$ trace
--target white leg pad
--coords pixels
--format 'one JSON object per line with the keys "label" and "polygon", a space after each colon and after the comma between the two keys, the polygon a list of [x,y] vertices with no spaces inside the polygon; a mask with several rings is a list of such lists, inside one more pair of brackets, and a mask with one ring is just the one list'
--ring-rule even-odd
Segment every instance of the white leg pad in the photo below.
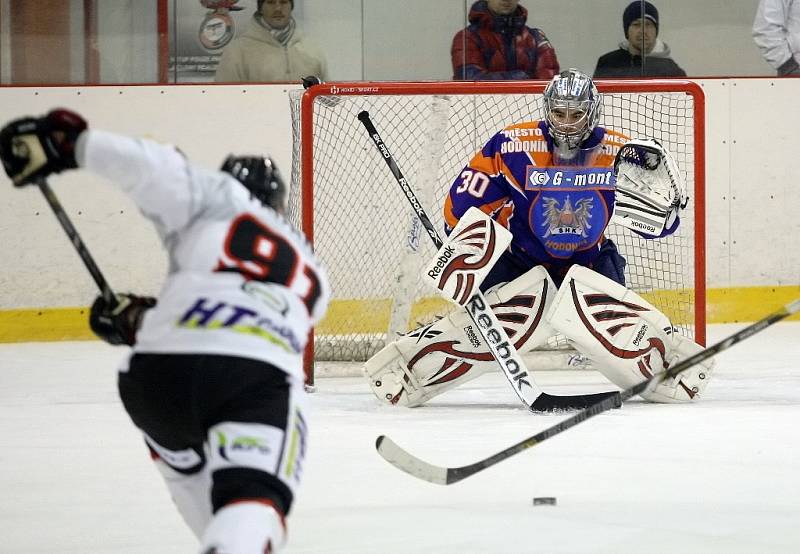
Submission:
{"label": "white leg pad", "polygon": [[284,546],[286,534],[282,518],[276,509],[270,504],[257,501],[240,501],[226,505],[218,510],[202,537],[201,554],[272,554],[280,551]]}
{"label": "white leg pad", "polygon": [[[433,397],[473,379],[487,372],[500,369],[469,316],[462,308],[442,319],[415,330],[383,348],[365,364],[364,371],[373,391],[379,399],[387,403],[411,407],[420,405]],[[537,267],[518,278],[486,293],[486,299],[519,352],[530,351],[543,343],[555,333],[545,321],[544,315],[552,303],[556,289],[545,269]]]}
{"label": "white leg pad", "polygon": [[[633,291],[587,268],[575,265],[570,269],[547,315],[548,323],[567,337],[579,351],[592,359],[593,367],[622,389],[631,387],[698,351],[702,348],[677,333],[667,317]],[[669,379],[642,394],[645,399],[656,402],[685,402],[699,398],[710,377],[712,364],[708,362],[684,372],[674,379]]]}
{"label": "white leg pad", "polygon": [[212,516],[211,491],[211,480],[207,465],[197,473],[189,474],[180,473],[167,465],[162,459],[156,459],[154,463],[164,479],[172,499],[183,519],[198,539],[201,537]]}

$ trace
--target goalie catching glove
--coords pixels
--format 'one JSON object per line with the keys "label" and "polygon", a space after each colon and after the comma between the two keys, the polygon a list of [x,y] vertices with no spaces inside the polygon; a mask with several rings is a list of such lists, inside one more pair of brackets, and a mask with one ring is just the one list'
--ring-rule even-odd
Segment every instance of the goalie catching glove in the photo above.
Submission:
{"label": "goalie catching glove", "polygon": [[65,109],[56,109],[41,118],[27,117],[13,121],[0,130],[0,156],[5,170],[15,186],[19,187],[33,183],[54,173],[58,173],[66,169],[76,168],[75,148],[78,138],[87,128],[87,122],[76,113]]}
{"label": "goalie catching glove", "polygon": [[113,345],[119,345],[126,344],[130,346],[134,345],[136,341],[136,335],[145,312],[156,305],[156,299],[151,297],[142,297],[130,294],[120,294],[116,296],[117,305],[111,306],[103,296],[98,296],[91,307],[89,324],[92,330],[99,338]]}
{"label": "goalie catching glove", "polygon": [[616,196],[614,219],[617,223],[641,233],[657,237],[673,232],[677,226],[677,218],[679,210],[684,209],[688,202],[686,186],[679,169],[671,154],[656,139],[635,139],[622,146],[615,159],[614,168],[616,179]]}

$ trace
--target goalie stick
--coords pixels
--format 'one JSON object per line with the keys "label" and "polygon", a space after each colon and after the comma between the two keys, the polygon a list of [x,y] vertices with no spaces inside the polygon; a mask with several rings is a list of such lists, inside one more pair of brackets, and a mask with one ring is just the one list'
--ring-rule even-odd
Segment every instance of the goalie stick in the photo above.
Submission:
{"label": "goalie stick", "polygon": [[[516,394],[529,410],[536,412],[558,409],[583,409],[601,400],[607,400],[619,407],[617,392],[610,392],[582,395],[557,396],[544,393],[534,382],[512,342],[482,294],[478,292],[467,301],[464,307]],[[412,188],[400,170],[394,158],[372,122],[368,112],[363,110],[357,116],[369,134],[374,143],[412,207],[416,215],[437,249],[441,248],[443,242]],[[489,339],[493,333],[501,338],[497,342]],[[489,322],[487,329],[485,321]]]}
{"label": "goalie stick", "polygon": [[100,290],[101,294],[111,309],[117,306],[117,300],[116,296],[106,280],[62,206],[58,198],[44,177],[37,180],[38,186],[75,249]]}
{"label": "goalie stick", "polygon": [[[422,480],[441,485],[448,485],[458,482],[538,444],[592,417],[615,407],[615,398],[607,398],[542,431],[475,463],[459,467],[442,467],[431,464],[414,456],[403,449],[388,437],[381,435],[376,439],[376,449],[383,458],[399,469]],[[791,315],[800,312],[800,298],[734,334],[686,359],[664,372],[655,375],[639,384],[619,392],[617,399],[622,402],[669,378],[674,378],[685,370],[723,351]]]}

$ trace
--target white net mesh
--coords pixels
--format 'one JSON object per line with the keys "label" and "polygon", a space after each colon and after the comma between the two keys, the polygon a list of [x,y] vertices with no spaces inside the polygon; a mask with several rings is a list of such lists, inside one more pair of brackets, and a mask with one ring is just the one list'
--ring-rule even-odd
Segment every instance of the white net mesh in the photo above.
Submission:
{"label": "white net mesh", "polygon": [[[443,230],[441,209],[449,187],[475,152],[496,132],[510,124],[542,117],[541,88],[528,94],[499,92],[489,84],[484,92],[461,94],[459,88],[427,95],[422,84],[415,87],[415,94],[404,94],[397,83],[390,94],[341,95],[317,96],[313,102],[313,118],[301,111],[301,91],[291,98],[294,139],[290,218],[313,228],[315,247],[328,270],[334,295],[328,315],[316,330],[314,358],[318,360],[365,360],[394,337],[453,308],[434,296],[418,277],[420,264],[432,257],[436,250],[414,216],[407,201],[356,115],[367,109],[375,125],[435,226]],[[696,216],[691,208],[683,212],[679,233],[664,240],[644,240],[628,230],[612,224],[607,231],[627,261],[627,284],[665,312],[687,336],[693,336],[696,319],[695,265],[702,262],[694,247]],[[694,189],[694,165],[695,109],[693,96],[683,92],[640,92],[632,91],[605,93],[601,125],[634,137],[654,137],[670,150],[684,175],[690,194]],[[301,184],[303,148],[313,161],[313,172]],[[300,140],[303,117],[312,131],[312,141]],[[303,211],[303,194],[313,194],[313,209]],[[559,348],[564,342],[555,339],[548,347]]]}

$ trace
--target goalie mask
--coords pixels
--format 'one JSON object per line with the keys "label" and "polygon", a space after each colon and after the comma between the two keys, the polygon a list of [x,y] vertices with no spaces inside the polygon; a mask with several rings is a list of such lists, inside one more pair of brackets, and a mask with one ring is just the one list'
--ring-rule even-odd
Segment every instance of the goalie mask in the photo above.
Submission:
{"label": "goalie mask", "polygon": [[554,76],[543,92],[546,119],[550,134],[555,144],[557,156],[564,160],[574,159],[579,150],[581,143],[589,137],[598,124],[602,109],[602,101],[601,96],[591,78],[576,69],[570,69]]}
{"label": "goalie mask", "polygon": [[282,213],[286,211],[287,188],[274,162],[270,157],[250,156],[239,156],[229,155],[222,164],[221,170],[231,175],[245,186],[263,205],[268,206]]}

